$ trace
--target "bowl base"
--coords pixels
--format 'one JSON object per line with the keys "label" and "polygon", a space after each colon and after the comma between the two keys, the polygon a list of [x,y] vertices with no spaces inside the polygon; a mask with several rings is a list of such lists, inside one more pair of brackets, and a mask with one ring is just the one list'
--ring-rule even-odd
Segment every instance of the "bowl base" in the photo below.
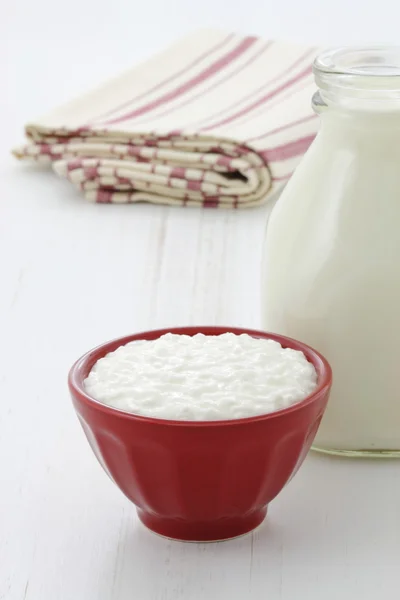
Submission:
{"label": "bowl base", "polygon": [[251,532],[259,526],[263,521],[267,513],[267,506],[244,517],[239,518],[221,519],[215,521],[199,522],[189,522],[179,519],[170,519],[159,517],[142,510],[137,509],[138,516],[140,520],[148,529],[157,534],[169,539],[186,542],[218,542],[236,538]]}

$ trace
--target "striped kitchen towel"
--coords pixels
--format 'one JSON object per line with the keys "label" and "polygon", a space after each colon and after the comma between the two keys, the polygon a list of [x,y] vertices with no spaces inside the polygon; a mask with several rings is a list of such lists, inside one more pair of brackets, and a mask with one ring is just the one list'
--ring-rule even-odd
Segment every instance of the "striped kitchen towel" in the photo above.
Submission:
{"label": "striped kitchen towel", "polygon": [[13,152],[17,157],[52,163],[55,172],[75,183],[89,201],[125,203],[144,201],[177,205],[244,208],[259,205],[288,180],[315,136],[318,124],[310,104],[313,91],[312,62],[317,50],[284,43],[206,30],[202,30],[177,43],[161,54],[108,83],[26,126],[27,145]]}

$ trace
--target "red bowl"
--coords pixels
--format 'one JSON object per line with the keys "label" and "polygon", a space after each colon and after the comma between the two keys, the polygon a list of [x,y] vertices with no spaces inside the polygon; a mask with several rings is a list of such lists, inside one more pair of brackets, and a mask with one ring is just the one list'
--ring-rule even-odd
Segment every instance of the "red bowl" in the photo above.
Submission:
{"label": "red bowl", "polygon": [[[132,335],[106,343],[88,352],[75,363],[69,374],[69,386],[75,408],[87,438],[98,460],[110,477],[127,497],[136,505],[139,518],[152,531],[170,538],[191,541],[208,541],[228,539],[251,531],[263,521],[269,504],[298,470],[310,448],[327,404],[332,380],[331,368],[325,358],[305,344],[279,335],[245,329],[218,327],[187,327],[151,331]],[[197,334],[216,335],[231,332],[238,334],[246,333],[254,337],[276,340],[283,345],[303,352],[316,369],[318,376],[318,385],[315,391],[304,400],[288,408],[265,415],[234,420],[206,421],[176,421],[138,416],[100,403],[86,394],[83,383],[96,361],[116,348],[133,340],[153,340],[168,332],[189,335]]]}

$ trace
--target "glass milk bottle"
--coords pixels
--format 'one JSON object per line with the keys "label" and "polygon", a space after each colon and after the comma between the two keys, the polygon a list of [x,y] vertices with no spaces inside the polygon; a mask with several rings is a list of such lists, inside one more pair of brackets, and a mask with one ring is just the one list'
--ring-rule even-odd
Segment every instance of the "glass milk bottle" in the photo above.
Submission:
{"label": "glass milk bottle", "polygon": [[297,338],[315,347],[327,357],[333,367],[333,387],[328,407],[315,441],[315,450],[352,456],[400,457],[400,48],[372,48],[338,49],[321,54],[314,63],[314,75],[319,90],[313,98],[313,105],[321,120],[320,132],[287,186],[273,211],[267,230],[263,264],[263,324],[266,329]]}

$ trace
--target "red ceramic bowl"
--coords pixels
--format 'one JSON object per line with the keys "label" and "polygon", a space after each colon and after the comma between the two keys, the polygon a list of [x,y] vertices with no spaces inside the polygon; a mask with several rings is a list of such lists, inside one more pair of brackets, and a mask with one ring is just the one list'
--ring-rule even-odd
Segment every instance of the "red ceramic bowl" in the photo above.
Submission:
{"label": "red ceramic bowl", "polygon": [[[69,375],[69,387],[77,414],[93,451],[106,472],[127,497],[136,505],[140,520],[152,531],[170,538],[191,541],[208,541],[228,539],[251,531],[263,521],[269,504],[298,470],[312,444],[327,403],[332,379],[331,369],[327,361],[317,352],[304,344],[279,335],[245,329],[217,327],[192,327],[158,330],[132,335],[106,343],[87,353],[74,364]],[[283,346],[303,351],[309,361],[315,366],[318,376],[318,386],[312,394],[302,401],[288,408],[266,415],[235,420],[213,421],[176,421],[137,416],[102,404],[85,393],[83,382],[97,360],[118,347],[133,340],[153,340],[168,332],[190,335],[198,333],[217,335],[228,332],[237,334],[246,333],[254,337],[278,340]]]}

